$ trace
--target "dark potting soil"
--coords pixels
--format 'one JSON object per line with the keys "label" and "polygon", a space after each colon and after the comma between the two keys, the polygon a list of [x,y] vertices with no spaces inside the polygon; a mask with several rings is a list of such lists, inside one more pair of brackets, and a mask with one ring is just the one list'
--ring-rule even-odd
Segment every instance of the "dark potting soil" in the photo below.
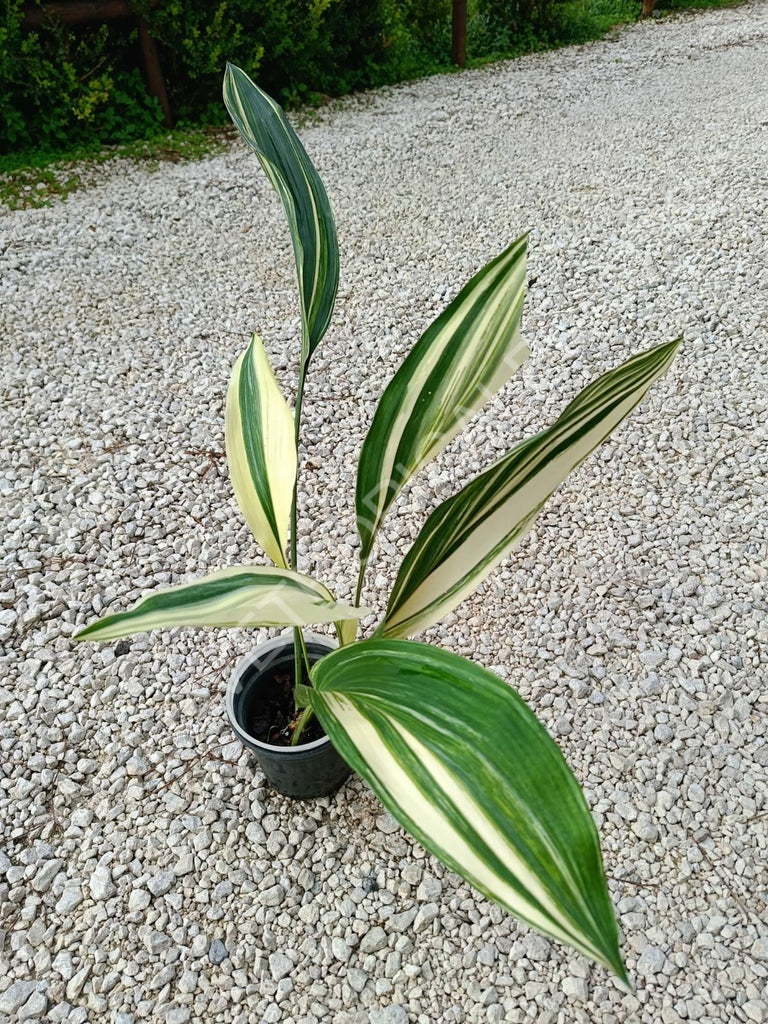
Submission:
{"label": "dark potting soil", "polygon": [[[263,742],[279,746],[290,746],[295,725],[299,717],[293,699],[293,674],[282,668],[277,668],[265,682],[263,699],[255,699],[250,709],[250,716],[244,724],[248,732],[257,739]],[[302,732],[299,746],[322,738],[325,734],[317,718],[313,717]],[[305,686],[308,682],[306,675],[302,680]]]}

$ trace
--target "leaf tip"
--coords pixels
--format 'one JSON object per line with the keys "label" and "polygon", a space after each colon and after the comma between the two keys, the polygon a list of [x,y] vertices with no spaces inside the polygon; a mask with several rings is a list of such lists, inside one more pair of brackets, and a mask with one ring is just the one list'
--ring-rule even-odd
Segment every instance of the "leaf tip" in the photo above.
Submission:
{"label": "leaf tip", "polygon": [[79,643],[85,641],[99,641],[103,637],[96,635],[104,625],[106,619],[99,619],[80,630],[69,639]]}
{"label": "leaf tip", "polygon": [[611,965],[611,968],[614,973],[614,982],[621,991],[627,994],[634,994],[635,990],[635,986],[631,982],[624,966],[623,962],[619,956],[616,962]]}

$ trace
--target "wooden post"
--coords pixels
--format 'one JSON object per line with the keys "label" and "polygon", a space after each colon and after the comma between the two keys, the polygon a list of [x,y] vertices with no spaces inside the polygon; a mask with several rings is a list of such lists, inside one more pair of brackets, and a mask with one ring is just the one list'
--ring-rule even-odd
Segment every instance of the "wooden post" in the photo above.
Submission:
{"label": "wooden post", "polygon": [[655,0],[643,0],[642,4],[642,8],[641,17],[646,18],[651,17],[654,11],[655,5]]}
{"label": "wooden post", "polygon": [[452,11],[452,51],[451,58],[453,63],[462,68],[466,65],[467,12],[467,0],[453,0]]}
{"label": "wooden post", "polygon": [[169,128],[173,128],[173,122],[165,84],[160,64],[156,43],[150,33],[149,28],[144,18],[139,17],[138,21],[139,35],[147,82],[148,92],[157,98],[163,112],[164,125]]}

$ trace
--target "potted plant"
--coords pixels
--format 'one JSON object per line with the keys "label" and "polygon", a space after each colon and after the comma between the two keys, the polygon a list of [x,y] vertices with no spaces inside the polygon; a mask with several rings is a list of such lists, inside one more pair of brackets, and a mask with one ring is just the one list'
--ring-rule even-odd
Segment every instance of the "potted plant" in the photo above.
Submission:
{"label": "potted plant", "polygon": [[[111,640],[141,631],[178,625],[294,627],[294,633],[264,645],[238,667],[228,693],[228,709],[239,736],[257,750],[266,773],[271,771],[265,752],[291,764],[323,751],[328,779],[305,782],[310,791],[337,786],[350,766],[365,779],[396,819],[432,853],[486,895],[539,930],[575,947],[627,982],[602,865],[598,836],[580,788],[553,740],[513,689],[490,672],[454,654],[409,639],[455,608],[522,539],[551,493],[627,415],[672,363],[679,339],[635,356],[594,381],[568,405],[553,425],[514,447],[430,514],[397,574],[385,612],[369,638],[357,640],[358,621],[369,613],[360,603],[368,564],[382,520],[405,483],[456,434],[528,355],[520,335],[527,239],[519,238],[476,274],[421,337],[384,392],[360,453],[355,502],[361,545],[355,604],[337,601],[326,585],[298,572],[296,524],[297,449],[303,395],[310,361],[330,322],[337,287],[339,260],[334,221],[323,184],[281,108],[231,64],[223,82],[225,105],[282,199],[293,241],[303,317],[296,406],[292,413],[276,382],[262,341],[255,334],[235,365],[226,406],[226,448],[232,482],[242,512],[273,566],[237,566],[144,598],[130,610],[102,618],[78,634],[78,639]],[[335,623],[337,646],[301,630],[317,623]],[[257,693],[248,709],[241,695]]]}

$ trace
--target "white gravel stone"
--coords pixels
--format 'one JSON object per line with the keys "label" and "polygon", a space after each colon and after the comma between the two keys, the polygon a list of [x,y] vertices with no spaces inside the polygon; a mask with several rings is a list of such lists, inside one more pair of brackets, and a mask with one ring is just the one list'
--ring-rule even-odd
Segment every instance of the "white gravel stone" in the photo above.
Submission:
{"label": "white gravel stone", "polygon": [[13,982],[0,996],[0,1011],[10,1014],[19,1009],[29,998],[35,989],[34,983],[27,980],[18,980]]}
{"label": "white gravel stone", "polygon": [[536,962],[544,962],[548,961],[551,955],[551,946],[548,940],[538,934],[532,933],[527,935],[524,941],[524,951],[529,960]]}
{"label": "white gravel stone", "polygon": [[91,894],[95,900],[102,901],[107,899],[116,893],[117,889],[113,881],[111,873],[108,867],[100,866],[95,869],[90,881],[90,888]]}
{"label": "white gravel stone", "polygon": [[273,886],[261,893],[261,902],[266,907],[275,907],[280,905],[283,901],[285,897],[285,889],[278,884]]}
{"label": "white gravel stone", "polygon": [[128,908],[130,912],[134,913],[143,911],[151,904],[151,894],[144,889],[136,888],[131,891],[128,900]]}
{"label": "white gravel stone", "polygon": [[136,777],[142,777],[148,774],[150,770],[150,765],[146,758],[139,756],[130,757],[126,764],[126,771],[129,776]]}
{"label": "white gravel stone", "polygon": [[335,959],[345,963],[349,960],[351,954],[351,950],[347,942],[342,938],[338,936],[334,936],[331,940],[331,950]]}
{"label": "white gravel stone", "polygon": [[68,949],[63,949],[58,952],[52,961],[51,967],[56,972],[66,981],[70,980],[75,972],[73,964],[72,954]]}
{"label": "white gravel stone", "polygon": [[275,995],[276,1001],[279,1003],[284,1001],[294,990],[294,982],[289,978],[283,978],[278,982]]}
{"label": "white gravel stone", "polygon": [[144,944],[147,951],[151,954],[155,954],[171,946],[171,939],[166,933],[152,929],[148,929],[144,934]]}
{"label": "white gravel stone", "polygon": [[399,823],[394,818],[391,814],[387,813],[376,818],[376,825],[379,830],[386,834],[390,835],[399,831],[400,827]]}
{"label": "white gravel stone", "polygon": [[359,946],[360,952],[366,954],[371,953],[375,953],[387,946],[388,942],[386,933],[382,927],[378,926],[374,926],[362,936]]}
{"label": "white gravel stone", "polygon": [[[66,1002],[60,1002],[53,1006],[48,1012],[48,1019],[56,1024],[61,1021],[67,1018],[72,1008],[70,1004]],[[117,1014],[115,1020],[117,1024]]]}
{"label": "white gravel stone", "polygon": [[65,992],[67,1000],[73,1003],[80,996],[91,972],[91,965],[87,964],[76,972],[66,985]]}
{"label": "white gravel stone", "polygon": [[351,968],[347,970],[346,979],[355,993],[361,993],[368,981],[368,975],[363,971],[357,968]]}
{"label": "white gravel stone", "polygon": [[413,923],[414,932],[418,933],[423,931],[429,927],[439,914],[439,908],[437,904],[433,903],[429,903],[420,907]]}
{"label": "white gravel stone", "polygon": [[586,1002],[588,998],[588,986],[585,979],[571,976],[567,976],[563,981],[562,986],[563,992],[570,998],[578,1000],[582,1002]]}
{"label": "white gravel stone", "polygon": [[172,889],[176,881],[176,875],[174,871],[163,871],[152,877],[146,884],[151,894],[156,897],[164,895]]}
{"label": "white gravel stone", "polygon": [[217,938],[212,941],[208,950],[208,957],[212,964],[219,965],[223,963],[228,958],[228,953],[223,941]]}
{"label": "white gravel stone", "polygon": [[210,944],[206,936],[201,934],[194,937],[191,944],[191,950],[192,956],[198,958],[203,956],[207,953]]}
{"label": "white gravel stone", "polygon": [[408,1024],[408,1015],[407,1011],[402,1005],[394,1004],[371,1010],[369,1017],[371,1024]]}
{"label": "white gravel stone", "polygon": [[175,874],[179,877],[193,873],[195,868],[194,854],[188,853],[181,856],[175,866],[174,869]]}
{"label": "white gravel stone", "polygon": [[57,914],[66,914],[70,913],[83,902],[84,898],[79,882],[73,881],[68,881],[63,888],[61,895],[55,907]]}
{"label": "white gravel stone", "polygon": [[427,875],[421,882],[418,887],[416,895],[418,900],[430,902],[438,899],[442,892],[442,885],[441,881],[433,876]]}
{"label": "white gravel stone", "polygon": [[293,970],[294,964],[290,958],[281,952],[276,952],[269,955],[269,967],[272,977],[276,982],[287,976]]}
{"label": "white gravel stone", "polygon": [[54,879],[60,872],[64,862],[60,858],[55,858],[51,860],[43,862],[40,868],[36,873],[33,882],[33,887],[37,892],[44,893],[48,891]]}
{"label": "white gravel stone", "polygon": [[637,962],[636,969],[641,976],[650,977],[662,971],[666,962],[666,957],[663,951],[656,947],[648,946],[641,954]]}
{"label": "white gravel stone", "polygon": [[42,1018],[46,1011],[48,1004],[48,997],[42,992],[34,992],[21,1008],[17,1011],[17,1019],[19,1022],[29,1020],[38,1020]]}
{"label": "white gravel stone", "polygon": [[403,933],[409,929],[413,923],[418,913],[419,907],[413,907],[401,912],[393,915],[388,919],[387,924],[388,930],[399,933]]}

